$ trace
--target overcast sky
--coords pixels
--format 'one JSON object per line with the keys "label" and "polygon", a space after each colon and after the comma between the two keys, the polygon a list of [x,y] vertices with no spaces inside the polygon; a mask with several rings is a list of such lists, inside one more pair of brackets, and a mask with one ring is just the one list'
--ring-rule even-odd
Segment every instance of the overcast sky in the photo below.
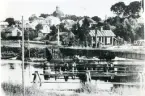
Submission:
{"label": "overcast sky", "polygon": [[61,11],[65,14],[73,14],[79,16],[85,16],[83,15],[92,16],[98,16],[104,19],[106,14],[108,18],[110,16],[114,15],[113,14],[110,10],[110,7],[114,4],[120,1],[122,1],[126,3],[124,4],[128,4],[133,1],[141,1],[139,0],[3,0],[3,2],[0,2],[0,11],[2,15],[0,16],[0,20],[3,20],[8,17],[12,17],[16,19],[20,20],[22,15],[24,16],[24,19],[29,19],[27,18],[33,14],[36,14],[38,16],[42,13],[46,13],[50,14],[55,10],[56,6],[59,6]]}

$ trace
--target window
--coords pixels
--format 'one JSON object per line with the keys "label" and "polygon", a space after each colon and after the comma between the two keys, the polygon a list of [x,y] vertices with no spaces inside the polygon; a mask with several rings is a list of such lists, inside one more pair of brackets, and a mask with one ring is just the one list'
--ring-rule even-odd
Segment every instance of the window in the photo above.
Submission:
{"label": "window", "polygon": [[107,37],[107,44],[110,44],[110,37]]}

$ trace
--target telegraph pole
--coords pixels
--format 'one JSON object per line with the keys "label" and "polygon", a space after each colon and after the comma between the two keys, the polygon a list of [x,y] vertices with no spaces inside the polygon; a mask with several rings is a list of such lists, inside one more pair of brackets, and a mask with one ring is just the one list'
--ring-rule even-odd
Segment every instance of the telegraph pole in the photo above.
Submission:
{"label": "telegraph pole", "polygon": [[24,75],[24,26],[23,22],[24,24],[23,15],[22,18],[22,84],[23,92],[23,96],[25,96],[25,88]]}
{"label": "telegraph pole", "polygon": [[57,38],[58,36],[57,41],[58,39],[57,43],[58,41],[58,47],[60,44],[60,35],[59,37],[60,34],[59,29],[59,25],[57,26],[58,30],[58,34]]}
{"label": "telegraph pole", "polygon": [[95,46],[97,49],[97,42],[98,44],[97,35],[98,28],[95,28]]}

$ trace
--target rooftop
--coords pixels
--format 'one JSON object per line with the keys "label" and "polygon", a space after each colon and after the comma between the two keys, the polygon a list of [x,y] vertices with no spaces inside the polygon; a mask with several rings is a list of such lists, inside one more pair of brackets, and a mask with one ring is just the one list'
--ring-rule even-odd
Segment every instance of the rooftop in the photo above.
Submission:
{"label": "rooftop", "polygon": [[[105,36],[108,37],[106,36],[110,36],[114,37],[116,35],[110,30],[101,30],[103,31],[97,30],[97,36],[101,37]],[[90,33],[88,33],[92,36],[95,36],[95,30],[90,30]]]}

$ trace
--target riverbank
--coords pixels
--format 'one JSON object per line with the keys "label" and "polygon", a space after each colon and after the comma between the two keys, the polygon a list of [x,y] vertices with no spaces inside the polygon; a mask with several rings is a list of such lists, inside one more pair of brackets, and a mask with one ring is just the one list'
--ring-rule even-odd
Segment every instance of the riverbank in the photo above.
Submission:
{"label": "riverbank", "polygon": [[[86,85],[82,87],[79,92],[72,92],[70,93],[66,91],[45,91],[37,88],[33,86],[27,87],[25,89],[25,93],[26,95],[24,96],[143,96],[145,95],[144,91],[139,88],[133,87],[122,87],[114,88],[111,90],[101,90],[95,89],[97,88],[93,85]],[[1,87],[6,96],[22,96],[22,87],[21,85],[8,82],[3,82],[1,85]]]}

